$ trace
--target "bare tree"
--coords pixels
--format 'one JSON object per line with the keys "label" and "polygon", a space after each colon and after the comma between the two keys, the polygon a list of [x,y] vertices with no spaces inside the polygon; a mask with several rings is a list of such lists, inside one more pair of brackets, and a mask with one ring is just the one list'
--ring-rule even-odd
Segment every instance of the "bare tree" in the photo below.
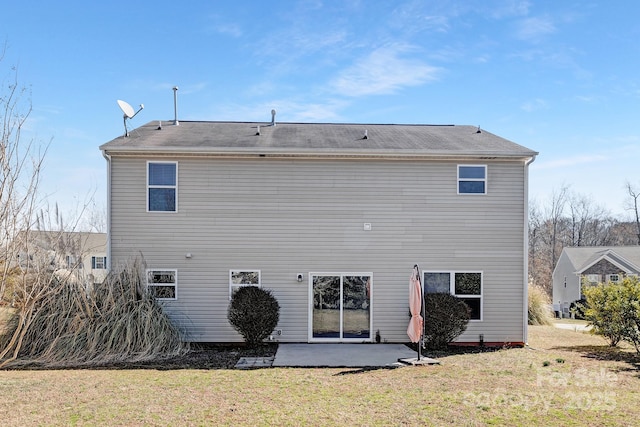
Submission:
{"label": "bare tree", "polygon": [[[0,83],[0,119],[2,128],[0,130],[0,250],[0,298],[5,295],[8,278],[15,263],[18,252],[14,241],[21,231],[30,230],[38,204],[38,190],[41,174],[41,170],[48,146],[40,144],[33,140],[23,140],[21,132],[31,112],[31,106],[28,90],[18,83],[16,68],[10,68],[10,76]],[[5,48],[0,53],[0,65],[3,64]]]}
{"label": "bare tree", "polygon": [[558,258],[563,246],[560,242],[560,238],[562,234],[562,230],[561,225],[564,219],[564,213],[566,204],[569,197],[569,187],[565,185],[557,191],[552,192],[551,202],[548,214],[550,230],[550,236],[549,245],[551,253],[550,260],[550,269],[552,272],[555,267]]}
{"label": "bare tree", "polygon": [[626,183],[626,188],[630,198],[627,208],[632,211],[635,218],[635,222],[637,234],[637,244],[640,245],[640,215],[639,206],[640,190],[639,190],[629,182]]}
{"label": "bare tree", "polygon": [[554,190],[548,208],[540,207],[535,203],[530,204],[529,219],[529,278],[532,283],[550,292],[552,281],[552,273],[563,246],[567,230],[566,225],[567,221],[564,213],[569,194],[568,186],[564,186],[559,190]]}
{"label": "bare tree", "polygon": [[571,240],[567,243],[572,246],[599,246],[609,244],[609,231],[611,223],[609,219],[609,215],[606,209],[596,204],[592,199],[580,194],[573,193],[569,195],[568,202],[570,216],[571,230]]}

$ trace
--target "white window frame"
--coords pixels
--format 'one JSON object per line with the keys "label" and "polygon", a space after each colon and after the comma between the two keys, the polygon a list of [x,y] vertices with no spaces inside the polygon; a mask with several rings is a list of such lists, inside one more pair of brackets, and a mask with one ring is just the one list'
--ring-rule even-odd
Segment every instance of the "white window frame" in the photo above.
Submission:
{"label": "white window frame", "polygon": [[[174,268],[148,268],[145,272],[146,279],[146,283],[147,291],[149,287],[158,286],[174,286],[174,298],[156,298],[156,300],[165,301],[178,300],[178,270]],[[149,283],[149,273],[154,272],[161,272],[172,272],[174,275],[174,283]]]}
{"label": "white window frame", "polygon": [[611,274],[607,275],[607,282],[617,283],[620,282],[621,278],[621,275],[619,274]]}
{"label": "white window frame", "polygon": [[[430,273],[444,273],[449,274],[449,293],[459,298],[466,299],[480,299],[480,314],[479,319],[470,319],[470,322],[479,322],[483,321],[484,315],[484,272],[480,270],[423,270],[422,274],[423,286],[424,290],[425,274]],[[480,274],[480,295],[456,294],[455,289],[455,273],[461,274],[468,273],[473,273]]]}
{"label": "white window frame", "polygon": [[[146,211],[156,213],[174,213],[178,212],[178,175],[179,177],[178,168],[179,166],[177,161],[158,161],[150,160],[146,162]],[[175,195],[174,206],[175,210],[150,210],[149,202],[150,202],[149,198],[150,188],[160,188],[173,189]],[[149,182],[150,176],[149,175],[150,164],[175,164],[175,185],[151,185]]]}
{"label": "white window frame", "polygon": [[[229,272],[229,300],[231,300],[233,295],[235,291],[241,287],[250,286],[262,287],[261,278],[261,270],[257,269],[230,269]],[[258,279],[257,283],[243,283],[236,280],[234,282],[234,275],[239,273],[257,273],[257,277]]]}
{"label": "white window frame", "polygon": [[[457,164],[457,173],[456,190],[458,195],[471,195],[480,196],[488,194],[488,169],[487,165],[477,164]],[[484,178],[460,178],[460,169],[465,167],[478,167],[484,169]],[[480,193],[460,192],[460,182],[484,182],[484,192]]]}
{"label": "white window frame", "polygon": [[595,274],[587,274],[586,273],[585,278],[588,284],[597,284],[601,282],[601,275]]}
{"label": "white window frame", "polygon": [[[319,271],[313,271],[308,273],[308,284],[309,288],[308,297],[308,342],[374,342],[376,336],[373,332],[374,282],[373,271],[365,272],[333,271],[325,272]],[[314,305],[313,284],[313,278],[319,276],[327,276],[340,277],[341,290],[340,291],[340,299],[342,302],[343,296],[343,292],[344,278],[349,276],[362,277],[369,277],[369,286],[368,290],[369,294],[369,338],[319,338],[313,336],[313,309]],[[340,334],[343,334],[344,306],[340,311]]]}
{"label": "white window frame", "polygon": [[[92,256],[92,269],[97,269],[103,270],[101,269],[106,269],[106,256]],[[99,260],[101,260],[99,265],[98,259]]]}

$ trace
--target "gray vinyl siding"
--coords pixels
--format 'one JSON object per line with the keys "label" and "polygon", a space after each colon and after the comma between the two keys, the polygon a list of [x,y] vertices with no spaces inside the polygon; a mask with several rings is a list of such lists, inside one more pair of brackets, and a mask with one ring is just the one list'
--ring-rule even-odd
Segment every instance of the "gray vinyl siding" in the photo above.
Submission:
{"label": "gray vinyl siding", "polygon": [[[178,300],[163,303],[170,314],[184,329],[189,341],[241,342],[241,337],[228,325],[229,269],[261,269],[262,286],[271,289],[281,305],[280,319],[281,341],[306,342],[308,338],[309,272],[373,272],[372,337],[378,329],[384,342],[407,342],[409,275],[414,264],[427,271],[483,271],[483,321],[471,322],[459,341],[477,342],[480,333],[486,342],[523,342],[525,185],[522,161],[473,161],[468,163],[488,165],[487,195],[457,195],[457,161],[277,159],[269,158],[113,157],[111,172],[111,248],[114,267],[142,253],[148,268],[174,268],[178,270]],[[146,162],[150,160],[178,161],[178,212],[146,212]],[[364,231],[363,223],[371,223],[372,231]],[[297,273],[304,273],[303,283],[296,280]]]}

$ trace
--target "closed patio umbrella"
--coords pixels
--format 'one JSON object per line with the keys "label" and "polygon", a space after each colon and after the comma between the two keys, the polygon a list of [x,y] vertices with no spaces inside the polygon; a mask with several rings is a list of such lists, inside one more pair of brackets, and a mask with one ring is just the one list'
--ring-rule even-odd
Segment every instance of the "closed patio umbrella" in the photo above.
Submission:
{"label": "closed patio umbrella", "polygon": [[418,265],[415,265],[409,281],[409,301],[411,317],[407,331],[407,333],[412,343],[418,343],[418,361],[421,357],[421,351],[423,331],[423,322],[422,311],[423,301],[421,280]]}

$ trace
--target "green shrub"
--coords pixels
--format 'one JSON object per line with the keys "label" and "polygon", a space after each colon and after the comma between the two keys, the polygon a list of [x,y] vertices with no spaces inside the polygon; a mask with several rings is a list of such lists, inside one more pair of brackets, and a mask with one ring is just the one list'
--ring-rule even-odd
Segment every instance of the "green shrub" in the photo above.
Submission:
{"label": "green shrub", "polygon": [[234,294],[231,301],[228,312],[228,319],[232,326],[243,336],[246,343],[250,346],[254,346],[260,343],[271,334],[277,325],[279,318],[279,313],[280,307],[277,301],[270,291],[265,289],[254,286],[242,286]]}
{"label": "green shrub", "polygon": [[585,317],[593,327],[593,332],[607,338],[611,346],[616,346],[622,339],[634,345],[636,351],[640,353],[640,281],[636,278],[625,277],[619,284],[601,284],[595,287],[585,288],[584,291],[588,307],[585,311]]}
{"label": "green shrub", "polygon": [[424,297],[425,307],[424,329],[425,331],[425,344],[427,348],[433,350],[446,349],[449,343],[454,340],[465,331],[470,318],[470,309],[464,301],[457,297],[447,293],[426,293]]}
{"label": "green shrub", "polygon": [[550,308],[550,300],[548,294],[541,287],[534,285],[529,285],[528,290],[528,325],[552,325],[553,314]]}

